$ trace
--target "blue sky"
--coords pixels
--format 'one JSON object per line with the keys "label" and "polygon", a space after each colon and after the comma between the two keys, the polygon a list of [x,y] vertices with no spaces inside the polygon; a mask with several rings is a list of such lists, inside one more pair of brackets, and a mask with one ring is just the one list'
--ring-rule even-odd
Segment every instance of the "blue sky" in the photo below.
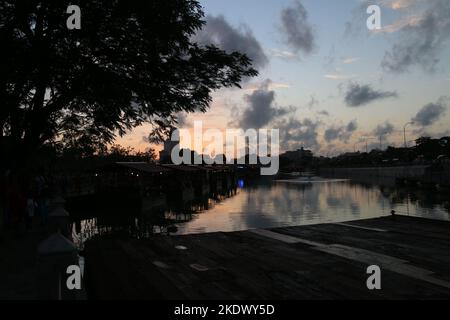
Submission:
{"label": "blue sky", "polygon": [[[352,0],[265,0],[203,0],[202,4],[207,17],[206,31],[202,41],[207,41],[210,34],[216,35],[211,41],[225,49],[242,46],[229,40],[245,41],[250,38],[256,40],[267,59],[266,63],[258,67],[260,76],[243,83],[243,90],[227,89],[216,92],[209,112],[205,115],[193,114],[188,116],[184,126],[189,127],[194,120],[203,120],[206,127],[223,128],[244,126],[243,118],[257,117],[265,112],[274,113],[264,127],[284,130],[290,134],[283,135],[289,142],[285,148],[293,149],[303,146],[313,149],[316,153],[327,155],[353,150],[363,136],[376,137],[381,131],[384,144],[401,145],[403,125],[413,118],[417,120],[408,133],[410,141],[422,135],[445,135],[450,128],[450,115],[447,111],[450,94],[450,0],[376,0],[372,1]],[[367,14],[366,9],[369,4],[380,5],[382,27],[381,31],[369,31],[366,26]],[[150,132],[145,125],[121,139],[121,143],[131,145],[139,149],[145,148],[145,143],[141,138]],[[305,28],[311,31],[312,50],[302,42],[302,35]],[[263,98],[273,91],[273,100],[255,99],[258,95]],[[295,18],[294,23],[282,18],[284,12]],[[354,122],[358,127],[348,131],[345,127]],[[296,39],[295,45],[287,41],[287,34]],[[254,52],[254,42],[249,42],[249,52]],[[284,127],[289,120],[299,126]],[[256,101],[262,101],[267,105],[258,105]],[[391,59],[384,58],[391,52]],[[224,20],[216,20],[223,15]],[[289,58],[281,58],[281,53]]]}

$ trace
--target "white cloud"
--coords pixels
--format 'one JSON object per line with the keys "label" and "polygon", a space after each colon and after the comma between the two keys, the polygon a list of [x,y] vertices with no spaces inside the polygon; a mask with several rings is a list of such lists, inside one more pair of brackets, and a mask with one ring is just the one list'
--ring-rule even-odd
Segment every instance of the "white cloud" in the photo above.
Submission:
{"label": "white cloud", "polygon": [[347,58],[343,58],[342,62],[345,64],[351,64],[358,61],[360,59],[358,58],[351,57]]}
{"label": "white cloud", "polygon": [[334,80],[347,80],[352,79],[356,77],[356,75],[347,75],[342,73],[338,71],[337,72],[326,74],[323,76],[327,79]]}
{"label": "white cloud", "polygon": [[272,49],[271,51],[270,49],[271,55],[272,57],[288,60],[297,60],[299,59],[298,55],[292,52],[283,50],[276,49]]}
{"label": "white cloud", "polygon": [[419,0],[383,0],[379,3],[383,6],[394,10],[399,10],[408,8],[414,5]]}
{"label": "white cloud", "polygon": [[412,15],[399,19],[393,23],[382,27],[382,29],[378,30],[373,30],[374,33],[394,33],[408,27],[415,27],[419,25],[424,19],[425,18],[425,14],[415,14],[417,15]]}
{"label": "white cloud", "polygon": [[284,83],[279,83],[271,81],[266,80],[261,82],[251,83],[247,85],[245,85],[243,89],[247,91],[253,91],[260,90],[262,86],[263,87],[267,88],[267,90],[284,89],[292,88],[291,87],[291,85]]}

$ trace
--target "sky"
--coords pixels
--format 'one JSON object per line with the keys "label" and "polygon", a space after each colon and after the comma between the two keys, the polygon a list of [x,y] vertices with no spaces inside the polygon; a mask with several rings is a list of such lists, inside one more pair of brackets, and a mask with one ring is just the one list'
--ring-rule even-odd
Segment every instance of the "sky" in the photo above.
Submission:
{"label": "sky", "polygon": [[[420,136],[442,137],[450,134],[450,38],[450,0],[254,0],[202,0],[207,25],[194,38],[201,44],[213,44],[226,51],[241,51],[250,57],[259,73],[258,77],[244,80],[242,88],[224,89],[214,92],[210,110],[205,114],[179,115],[180,127],[190,129],[195,121],[203,121],[204,128],[279,129],[282,151],[294,150],[304,147],[312,150],[318,155],[328,156],[365,149],[366,141],[372,149],[389,145],[400,146],[404,145],[403,130],[406,123],[415,122],[407,127],[407,138],[409,145]],[[152,129],[146,125],[135,129],[116,142],[142,150],[150,147],[146,138]],[[367,25],[369,5],[378,5],[381,10],[381,30],[369,30]]]}

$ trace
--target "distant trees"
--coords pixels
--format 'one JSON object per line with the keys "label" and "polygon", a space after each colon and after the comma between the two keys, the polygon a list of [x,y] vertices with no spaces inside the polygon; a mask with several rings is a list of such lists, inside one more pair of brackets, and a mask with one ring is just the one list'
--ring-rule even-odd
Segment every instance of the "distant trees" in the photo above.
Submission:
{"label": "distant trees", "polygon": [[302,171],[308,169],[312,167],[314,162],[314,155],[312,151],[302,148],[295,151],[289,151],[285,153],[280,155],[280,169],[287,171]]}
{"label": "distant trees", "polygon": [[37,160],[40,168],[46,168],[46,172],[54,175],[70,173],[80,173],[92,171],[98,168],[108,166],[117,162],[140,162],[155,163],[157,158],[155,150],[150,148],[143,152],[130,147],[125,147],[118,145],[111,145],[111,146],[94,154],[88,153],[83,153],[78,149],[70,149],[56,150],[49,147],[41,148],[41,150],[46,149],[46,153],[44,155],[40,154]]}
{"label": "distant trees", "polygon": [[354,153],[344,154],[333,158],[325,159],[321,159],[320,164],[322,166],[341,167],[350,167],[386,165],[405,164],[424,161],[429,162],[437,160],[440,156],[450,157],[450,137],[445,137],[438,139],[433,139],[429,137],[422,137],[416,140],[416,146],[407,149],[403,148],[388,147],[385,151],[375,150],[369,153]]}
{"label": "distant trees", "polygon": [[157,157],[154,149],[149,149],[144,152],[139,151],[135,151],[134,148],[128,147],[126,148],[119,145],[113,145],[108,151],[100,156],[117,162],[122,162],[126,161],[135,162],[152,162],[156,161]]}
{"label": "distant trees", "polygon": [[206,111],[211,100],[211,92],[222,87],[239,86],[242,78],[258,75],[247,55],[236,52],[227,53],[213,46],[203,47],[193,42],[193,36],[204,24],[202,8],[197,0],[93,0],[80,2],[82,23],[81,30],[67,30],[65,10],[69,4],[76,4],[80,1],[54,0],[43,1],[33,0],[0,0],[0,42],[2,46],[2,58],[0,62],[0,145],[2,149],[1,159],[10,158],[12,163],[32,159],[31,155],[44,144],[53,143],[74,148],[79,147],[87,153],[113,141],[116,135],[123,135],[128,130],[145,122],[154,124],[156,138],[161,138],[176,121],[175,113],[183,112]]}
{"label": "distant trees", "polygon": [[446,156],[450,157],[450,137],[446,137],[439,139],[434,139],[427,137],[421,137],[416,141],[416,145],[415,150],[416,155],[421,156],[427,160],[434,160],[441,156]]}

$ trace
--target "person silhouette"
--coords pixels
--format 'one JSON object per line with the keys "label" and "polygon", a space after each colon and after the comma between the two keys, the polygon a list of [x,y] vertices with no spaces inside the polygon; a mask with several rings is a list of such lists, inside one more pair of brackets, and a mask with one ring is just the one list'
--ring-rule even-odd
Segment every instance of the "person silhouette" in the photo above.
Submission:
{"label": "person silhouette", "polygon": [[396,218],[396,212],[397,211],[393,210],[391,211],[391,215],[394,221]]}

